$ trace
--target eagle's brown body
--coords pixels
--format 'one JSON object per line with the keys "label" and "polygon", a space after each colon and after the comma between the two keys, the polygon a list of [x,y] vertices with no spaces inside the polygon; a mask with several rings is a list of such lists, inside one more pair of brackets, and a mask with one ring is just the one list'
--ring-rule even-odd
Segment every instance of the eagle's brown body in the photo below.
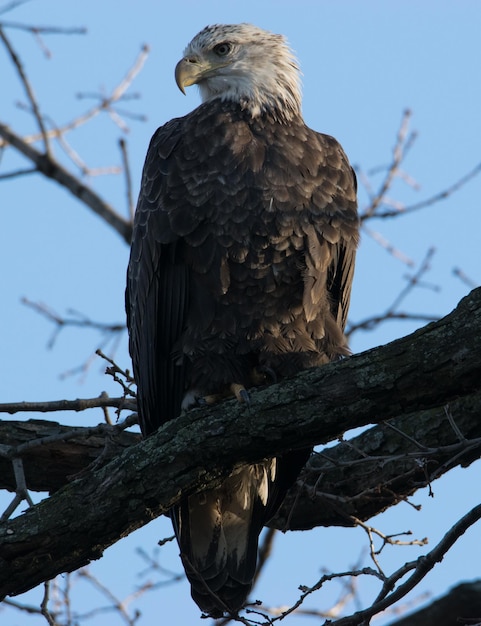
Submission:
{"label": "eagle's brown body", "polygon": [[[358,231],[355,176],[340,145],[332,137],[309,130],[298,113],[282,121],[269,109],[254,117],[239,103],[214,97],[183,118],[173,120],[155,132],[147,154],[135,222],[127,288],[127,307],[130,345],[138,391],[138,411],[143,434],[147,436],[202,396],[225,393],[233,383],[247,387],[257,383],[266,372],[280,380],[308,367],[322,364],[347,353],[343,331],[348,309]],[[270,460],[238,470],[220,489],[186,498],[171,514],[194,598],[204,611],[214,616],[241,608],[249,591],[255,571],[258,536],[264,524],[274,514],[308,456],[309,451],[295,451],[275,460]]]}

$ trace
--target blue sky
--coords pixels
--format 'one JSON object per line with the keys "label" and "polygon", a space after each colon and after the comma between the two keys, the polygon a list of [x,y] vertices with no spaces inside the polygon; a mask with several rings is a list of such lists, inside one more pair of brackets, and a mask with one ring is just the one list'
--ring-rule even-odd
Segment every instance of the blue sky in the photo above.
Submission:
{"label": "blue sky", "polygon": [[[30,34],[11,29],[7,31],[22,59],[41,106],[59,125],[84,111],[93,101],[75,98],[77,93],[108,92],[117,84],[145,42],[151,47],[149,59],[130,90],[141,96],[118,107],[147,117],[146,123],[128,120],[130,131],[127,135],[135,194],[149,138],[157,126],[194,108],[200,102],[195,89],[189,89],[185,98],[174,85],[173,70],[186,44],[206,23],[247,21],[286,35],[297,54],[303,71],[304,116],[309,126],[337,137],[353,163],[366,170],[389,163],[403,110],[412,109],[411,128],[419,133],[403,167],[420,187],[415,190],[398,180],[389,195],[407,205],[427,198],[454,183],[481,161],[481,90],[479,76],[481,7],[477,1],[291,1],[196,2],[168,3],[141,0],[65,2],[61,0],[35,0],[0,18],[35,25],[88,27],[87,35],[53,35],[43,38],[51,54],[48,59]],[[86,361],[100,340],[95,332],[64,328],[52,349],[46,347],[53,329],[49,323],[19,302],[23,296],[43,302],[64,315],[70,308],[99,321],[123,322],[123,289],[128,250],[120,238],[83,206],[54,184],[32,176],[0,182],[0,213],[5,234],[0,248],[2,300],[0,401],[39,400],[96,396],[104,389],[114,396],[120,391],[101,374],[102,364],[93,360],[87,375],[59,376]],[[451,273],[458,265],[477,283],[481,282],[479,242],[481,178],[475,179],[445,201],[398,219],[369,224],[418,265],[431,245],[437,250],[425,280],[440,290],[418,289],[402,307],[405,311],[443,315],[449,312],[469,289]],[[278,552],[255,594],[273,604],[295,601],[298,584],[314,584],[323,569],[341,570],[353,565],[367,544],[361,529],[321,529],[308,533],[293,533],[277,538]],[[421,513],[402,504],[372,522],[388,534],[411,529],[416,537],[429,536],[431,548],[457,518],[478,501],[468,486],[480,480],[477,467],[455,472],[435,484],[435,499],[420,491],[412,500],[424,504]],[[364,234],[359,253],[351,310],[352,322],[383,311],[400,291],[410,270]],[[107,551],[94,570],[114,585],[127,591],[142,563],[133,553],[136,545],[150,549],[158,538],[171,533],[166,520],[158,520]],[[450,554],[410,597],[411,601],[425,591],[437,596],[458,581],[478,576],[471,546],[480,546],[480,529],[473,528],[461,539]],[[112,121],[102,116],[68,137],[73,147],[92,168],[121,163],[116,143],[122,132]],[[157,621],[160,611],[166,623],[196,623],[198,612],[184,584],[151,594],[138,605],[144,614],[140,625]],[[0,48],[0,121],[25,134],[35,130],[31,117],[15,105],[26,100],[4,51]],[[418,323],[387,323],[375,333],[354,335],[352,347],[356,352],[411,332]],[[124,183],[116,176],[105,176],[86,180],[121,211],[126,211]],[[383,558],[387,572],[425,552],[426,548],[391,548]],[[334,585],[307,601],[308,608],[328,606],[339,591]],[[98,414],[53,416],[71,424],[88,424],[101,419]],[[0,174],[26,164],[7,150],[0,161]],[[180,572],[175,546],[164,548],[166,566]],[[115,355],[118,361],[128,367],[125,335]],[[377,589],[361,582],[362,601],[368,603]],[[285,622],[291,626],[311,623],[308,618],[292,616]],[[117,624],[105,617],[90,624]],[[9,612],[7,623],[24,623]],[[360,191],[360,206],[366,206],[366,194]]]}

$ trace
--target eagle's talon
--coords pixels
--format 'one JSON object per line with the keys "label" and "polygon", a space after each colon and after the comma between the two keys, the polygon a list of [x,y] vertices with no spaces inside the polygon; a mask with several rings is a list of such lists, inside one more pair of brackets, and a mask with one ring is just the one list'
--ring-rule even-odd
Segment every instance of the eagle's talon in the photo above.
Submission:
{"label": "eagle's talon", "polygon": [[250,397],[248,392],[242,384],[236,383],[232,383],[229,388],[232,393],[236,398],[240,402],[245,404],[250,405]]}
{"label": "eagle's talon", "polygon": [[198,399],[199,403],[202,406],[211,406],[217,403],[222,400],[222,395],[220,394],[209,394]]}
{"label": "eagle's talon", "polygon": [[238,400],[245,403],[246,405],[250,406],[251,402],[250,394],[249,393],[246,389],[239,390],[239,394],[240,398],[238,396]]}

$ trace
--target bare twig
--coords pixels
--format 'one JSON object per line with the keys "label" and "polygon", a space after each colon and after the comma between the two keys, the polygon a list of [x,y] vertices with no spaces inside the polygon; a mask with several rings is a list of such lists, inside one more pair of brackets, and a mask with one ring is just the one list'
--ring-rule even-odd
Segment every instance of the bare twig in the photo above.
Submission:
{"label": "bare twig", "polygon": [[[367,524],[355,516],[351,516],[352,521],[366,532],[369,540],[369,545],[370,557],[381,577],[386,578],[377,558],[387,545],[398,546],[425,546],[428,542],[427,538],[402,541],[396,537],[412,535],[412,531],[407,531],[390,535],[387,535],[381,531]],[[383,541],[380,547],[376,549],[374,542],[374,536],[378,537]]]}
{"label": "bare twig", "polygon": [[58,626],[54,616],[51,613],[48,608],[48,606],[50,595],[50,581],[46,581],[43,585],[44,589],[44,593],[42,601],[40,607],[42,616],[46,619],[49,626]]}
{"label": "bare twig", "polygon": [[404,264],[408,266],[414,266],[415,262],[409,257],[396,247],[379,232],[369,228],[364,224],[362,224],[362,230],[368,235],[377,243],[383,248],[392,256],[400,261]]}
{"label": "bare twig", "polygon": [[345,333],[347,337],[351,337],[356,332],[360,330],[366,331],[370,331],[382,323],[393,321],[430,322],[440,319],[436,316],[425,314],[420,314],[404,312],[389,313],[384,313],[370,317],[357,323],[349,323]]}
{"label": "bare twig", "polygon": [[135,410],[135,403],[126,399],[125,397],[113,398],[109,397],[104,391],[99,397],[93,398],[69,400],[46,401],[34,402],[20,402],[0,403],[0,413],[4,413],[13,414],[21,412],[40,412],[73,411],[77,412],[89,409],[109,407],[122,409]]}
{"label": "bare twig", "polygon": [[65,134],[58,134],[57,139],[58,143],[68,157],[79,169],[82,175],[95,176],[111,174],[112,175],[116,175],[121,172],[121,168],[118,166],[112,166],[93,168],[89,167],[80,156],[77,151],[73,148],[67,140]]}
{"label": "bare twig", "polygon": [[158,588],[185,580],[185,574],[183,571],[179,573],[168,569],[161,565],[159,561],[158,555],[160,552],[159,548],[175,540],[175,535],[173,535],[159,540],[155,549],[156,553],[152,556],[148,554],[143,548],[136,548],[136,552],[147,564],[147,568],[137,573],[140,578],[154,572],[168,579],[163,580],[153,583],[149,583],[151,588]]}
{"label": "bare twig", "polygon": [[30,1],[31,0],[13,0],[13,1],[6,5],[0,9],[0,15],[2,15],[8,12],[13,10],[18,7]]}
{"label": "bare twig", "polygon": [[[132,390],[130,386],[136,382],[131,375],[129,370],[125,370],[119,367],[115,361],[106,355],[99,349],[96,350],[96,354],[109,363],[111,367],[107,367],[105,373],[113,377],[114,381],[120,384],[123,390],[125,396],[135,397],[137,395]],[[120,379],[118,375],[120,375]]]}
{"label": "bare twig", "polygon": [[21,169],[10,172],[4,174],[0,174],[0,180],[4,180],[12,178],[18,178],[18,177],[34,173],[38,173],[36,168],[27,168],[25,169]]}
{"label": "bare twig", "polygon": [[44,145],[46,156],[49,156],[51,152],[50,144],[42,116],[40,112],[38,104],[29,80],[24,70],[22,62],[4,32],[0,24],[0,38],[3,42],[16,69],[29,101],[35,118],[41,133]]}
{"label": "bare twig", "polygon": [[[100,103],[85,114],[72,122],[71,125],[58,130],[64,133],[66,129],[72,129],[72,125],[77,126],[84,123],[102,111],[107,111],[114,123],[120,127],[124,132],[128,132],[128,127],[122,120],[119,113],[112,108],[112,104],[122,99],[127,99],[125,93],[135,78],[141,70],[147,58],[150,51],[149,46],[144,44],[132,67],[127,72],[124,77],[120,82],[113,90],[110,96],[106,96],[102,94],[88,94],[87,97],[95,97]],[[141,121],[145,120],[145,116],[134,116],[129,114],[127,115]],[[87,94],[78,94],[78,98],[84,98]]]}
{"label": "bare twig", "polygon": [[[393,149],[393,158],[387,170],[384,178],[378,190],[375,194],[370,194],[370,205],[362,212],[361,219],[363,221],[377,215],[377,211],[381,203],[386,203],[386,196],[388,191],[391,187],[395,178],[399,176],[400,166],[407,152],[412,145],[416,136],[415,132],[408,134],[409,123],[411,116],[411,110],[406,110],[403,114],[395,145]],[[399,209],[394,213],[399,214]]]}
{"label": "bare twig", "polygon": [[[24,297],[21,302],[47,318],[47,319],[55,324],[55,328],[47,344],[48,348],[52,348],[61,330],[69,326],[92,329],[99,331],[104,338],[99,347],[104,347],[113,340],[114,346],[118,344],[118,340],[125,329],[125,323],[113,324],[93,321],[84,314],[74,310],[67,311],[72,317],[63,317],[45,304],[31,301]],[[93,353],[79,366],[63,373],[61,378],[80,372],[85,373],[89,368],[95,357],[95,353]]]}
{"label": "bare twig", "polygon": [[133,221],[135,208],[133,197],[132,186],[132,181],[129,161],[127,151],[127,143],[123,138],[119,140],[119,145],[121,150],[124,173],[125,173],[126,194],[127,198],[127,207],[129,216],[132,222]]}
{"label": "bare twig", "polygon": [[109,224],[126,242],[130,241],[132,228],[131,223],[121,216],[117,214],[114,208],[67,170],[50,155],[41,153],[24,139],[12,131],[6,125],[0,124],[0,136],[9,144],[15,148],[27,158],[34,163],[38,172],[54,180],[69,191]]}
{"label": "bare twig", "polygon": [[[125,323],[114,324],[93,321],[84,314],[74,310],[67,311],[72,317],[63,317],[45,304],[37,302],[33,302],[24,297],[20,301],[45,317],[55,325],[54,330],[47,344],[49,349],[53,347],[62,329],[68,327],[77,327],[98,330],[101,334],[103,338],[100,344],[98,351],[91,353],[81,364],[62,373],[60,378],[64,378],[79,373],[85,374],[89,369],[97,354],[107,360],[100,349],[110,344],[112,345],[112,352],[114,352],[125,329]],[[125,376],[128,382],[133,382],[132,378],[118,367],[118,372]],[[133,395],[129,389],[127,395]],[[124,385],[124,394],[126,388]]]}
{"label": "bare twig", "polygon": [[[6,46],[28,93],[32,112],[36,119],[40,129],[40,134],[22,137],[3,124],[0,124],[0,147],[11,145],[33,163],[36,171],[54,180],[69,190],[73,195],[77,197],[110,225],[129,243],[131,235],[131,221],[117,214],[113,207],[105,201],[89,187],[84,184],[57,161],[50,152],[49,138],[57,138],[83,173],[99,173],[88,168],[79,157],[69,146],[65,138],[65,133],[83,124],[105,110],[109,113],[116,123],[120,123],[119,114],[112,109],[113,103],[121,99],[132,82],[145,63],[149,50],[147,46],[143,46],[141,51],[133,65],[108,97],[102,97],[100,103],[83,115],[64,126],[47,129],[22,66],[4,33],[0,30],[0,35]],[[30,144],[41,139],[45,145],[45,153],[41,152]],[[7,177],[13,177],[11,172]]]}
{"label": "bare twig", "polygon": [[[64,35],[83,35],[87,33],[87,28],[83,27],[67,27],[45,26],[28,25],[18,22],[2,21],[2,28],[11,28],[28,32],[34,35],[43,34],[51,34],[55,35],[59,34]],[[4,11],[0,11],[1,14]]]}
{"label": "bare twig", "polygon": [[[94,588],[102,594],[109,603],[109,609],[116,612],[127,626],[134,626],[140,616],[138,613],[134,612],[133,616],[130,615],[127,609],[129,602],[144,593],[144,589],[140,589],[132,594],[127,598],[121,600],[114,594],[110,588],[101,582],[98,578],[91,574],[88,568],[82,568],[78,573],[79,577],[87,579]],[[95,609],[85,614],[83,614],[82,618],[91,617],[100,611]]]}
{"label": "bare twig", "polygon": [[[105,110],[112,110],[112,106],[115,102],[123,100],[131,99],[132,94],[125,94],[126,90],[131,86],[127,78],[133,80],[143,67],[148,55],[148,48],[144,46],[134,62],[133,66],[121,80],[118,85],[114,88],[109,96],[95,94],[94,97],[100,102],[83,114],[78,116],[66,124],[58,126],[51,122],[52,127],[46,130],[48,138],[57,138],[84,125]],[[28,144],[34,143],[42,139],[42,135],[37,134],[22,136],[23,141]],[[123,112],[123,114],[141,121],[146,120],[145,115],[134,116]],[[86,97],[82,94],[76,94],[80,98]],[[0,142],[0,147],[7,142]]]}
{"label": "bare twig", "polygon": [[360,569],[354,569],[349,571],[333,573],[323,575],[315,585],[309,587],[302,585],[299,588],[302,593],[298,600],[294,604],[272,620],[274,622],[284,618],[298,610],[308,596],[322,588],[326,583],[335,579],[352,578],[368,575],[383,580],[383,577],[375,570],[368,567]]}
{"label": "bare twig", "polygon": [[[405,564],[385,580],[381,591],[372,605],[366,609],[357,612],[347,617],[342,618],[333,622],[329,621],[324,623],[333,626],[358,626],[365,623],[376,614],[391,606],[402,598],[420,582],[438,562],[441,562],[447,552],[466,531],[471,526],[481,519],[481,505],[477,505],[451,527],[440,542],[430,552],[414,561]],[[396,588],[396,585],[409,571],[413,572],[406,582]]]}
{"label": "bare twig", "polygon": [[11,462],[13,467],[16,485],[14,498],[1,516],[0,519],[2,521],[8,520],[11,515],[25,499],[30,507],[34,505],[27,488],[22,459],[18,457],[14,457]]}
{"label": "bare twig", "polygon": [[[430,197],[417,203],[404,207],[402,211],[403,214],[411,213],[438,203],[448,198],[464,186],[471,180],[481,173],[481,163],[478,163],[471,171],[464,175],[454,183],[442,191],[437,193]],[[384,218],[396,217],[399,213],[387,210],[381,213],[377,213],[375,217]]]}
{"label": "bare twig", "polygon": [[478,286],[478,283],[468,276],[461,268],[456,267],[452,269],[453,273],[456,277],[457,277],[465,284],[470,288],[474,288]]}
{"label": "bare twig", "polygon": [[[416,273],[411,276],[407,276],[408,283],[395,299],[387,311],[388,314],[395,312],[398,307],[410,292],[417,286],[421,284],[420,280],[423,275],[429,271],[430,267],[430,262],[436,251],[434,247],[430,247],[427,252],[424,259],[421,263],[419,268]],[[431,286],[430,288],[436,291],[440,291],[438,286]],[[423,286],[427,286],[424,283]]]}
{"label": "bare twig", "polygon": [[398,311],[399,306],[416,287],[429,288],[436,291],[439,290],[439,286],[429,284],[421,280],[424,275],[429,271],[431,260],[435,252],[435,248],[431,247],[427,252],[417,271],[414,274],[405,276],[407,283],[383,314],[376,315],[357,323],[348,322],[348,326],[346,332],[346,336],[349,337],[355,332],[359,330],[371,330],[380,324],[387,321],[398,320],[419,321],[426,322],[435,321],[436,316],[424,314],[417,314],[402,312]]}
{"label": "bare twig", "polygon": [[41,609],[37,606],[23,603],[13,600],[10,598],[6,598],[2,600],[2,604],[21,611],[28,614],[33,615],[41,615]]}
{"label": "bare twig", "polygon": [[49,342],[48,347],[52,347],[56,336],[62,328],[69,326],[88,328],[101,331],[103,333],[116,333],[125,331],[125,323],[109,323],[99,322],[92,320],[82,313],[71,309],[68,311],[73,317],[63,317],[45,304],[38,302],[34,302],[25,297],[21,298],[22,303],[45,317],[57,326],[57,333],[53,336]]}

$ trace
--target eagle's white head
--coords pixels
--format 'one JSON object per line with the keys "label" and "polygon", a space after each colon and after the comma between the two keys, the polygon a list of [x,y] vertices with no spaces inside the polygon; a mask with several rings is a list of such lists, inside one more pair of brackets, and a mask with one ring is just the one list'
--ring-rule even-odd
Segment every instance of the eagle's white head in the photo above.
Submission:
{"label": "eagle's white head", "polygon": [[184,56],[176,66],[175,75],[177,84],[183,93],[185,87],[195,84],[199,86],[203,102],[217,98],[227,101],[236,101],[254,117],[266,113],[280,121],[287,121],[300,112],[301,99],[299,66],[294,55],[283,36],[269,32],[252,25],[243,23],[232,25],[215,25],[206,27],[193,38],[184,51]]}

